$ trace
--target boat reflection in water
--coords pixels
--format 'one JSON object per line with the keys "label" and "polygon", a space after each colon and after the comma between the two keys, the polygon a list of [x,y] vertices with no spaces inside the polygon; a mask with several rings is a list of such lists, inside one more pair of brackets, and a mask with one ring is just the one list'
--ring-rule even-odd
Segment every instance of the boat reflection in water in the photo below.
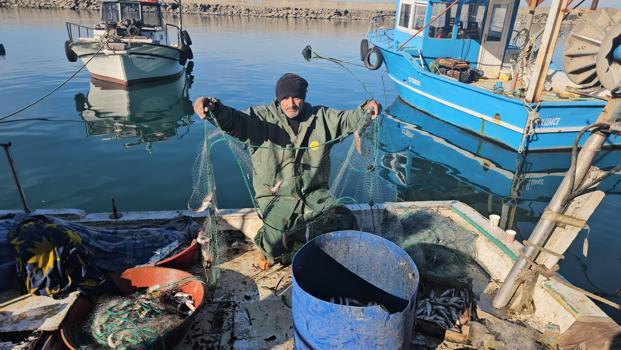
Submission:
{"label": "boat reflection in water", "polygon": [[178,129],[185,127],[189,129],[193,112],[192,104],[188,93],[193,77],[189,75],[170,80],[157,84],[152,83],[133,86],[129,88],[120,88],[116,85],[110,85],[97,81],[91,81],[87,97],[80,93],[75,96],[76,107],[86,125],[87,136],[103,136],[104,140],[123,139],[134,139],[124,144],[128,147],[144,144],[148,152],[151,152],[152,144],[156,142],[167,140],[171,137],[183,137],[187,131],[179,134]]}
{"label": "boat reflection in water", "polygon": [[[432,117],[412,107],[397,99],[387,110],[381,127],[382,175],[397,186],[402,200],[410,201],[431,200],[448,200],[453,199],[465,202],[484,215],[497,214],[501,216],[501,228],[529,232],[554,194],[570,164],[571,152],[538,152],[522,156],[515,151]],[[621,163],[621,150],[607,150],[601,152],[594,164],[604,170]],[[608,194],[619,194],[616,184],[621,178],[617,173],[604,181],[600,188]],[[618,196],[607,196],[605,201],[619,201]]]}

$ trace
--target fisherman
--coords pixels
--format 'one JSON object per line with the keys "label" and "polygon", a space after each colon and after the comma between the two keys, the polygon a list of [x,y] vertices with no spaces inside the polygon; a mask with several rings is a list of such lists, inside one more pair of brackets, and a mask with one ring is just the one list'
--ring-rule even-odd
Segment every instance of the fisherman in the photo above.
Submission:
{"label": "fisherman", "polygon": [[256,201],[263,223],[255,238],[255,242],[260,251],[258,258],[260,269],[268,269],[276,260],[287,265],[296,251],[307,240],[323,233],[339,230],[357,229],[356,217],[345,207],[339,204],[329,191],[328,186],[330,171],[330,150],[334,144],[360,129],[370,118],[375,119],[381,111],[381,104],[371,99],[350,110],[338,110],[322,106],[313,106],[305,101],[308,84],[306,80],[294,73],[287,73],[278,79],[275,91],[276,99],[269,105],[252,107],[242,112],[223,104],[216,98],[203,96],[196,99],[193,109],[201,119],[207,119],[230,135],[249,145],[253,169],[253,185]]}

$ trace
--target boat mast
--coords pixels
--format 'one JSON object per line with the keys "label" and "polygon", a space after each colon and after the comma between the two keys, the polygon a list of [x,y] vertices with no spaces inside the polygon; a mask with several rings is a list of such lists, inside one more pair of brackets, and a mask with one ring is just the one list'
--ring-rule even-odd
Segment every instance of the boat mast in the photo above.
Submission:
{"label": "boat mast", "polygon": [[527,23],[525,27],[528,31],[529,35],[530,35],[532,24],[537,6],[538,6],[538,1],[534,0],[532,0],[529,4],[529,11],[527,19]]}
{"label": "boat mast", "polygon": [[560,27],[564,16],[564,11],[567,7],[569,0],[553,0],[546,22],[541,45],[538,54],[525,98],[527,102],[539,102],[547,76],[548,70],[560,31]]}
{"label": "boat mast", "polygon": [[596,10],[598,6],[599,2],[599,0],[592,0],[591,9],[592,10]]}

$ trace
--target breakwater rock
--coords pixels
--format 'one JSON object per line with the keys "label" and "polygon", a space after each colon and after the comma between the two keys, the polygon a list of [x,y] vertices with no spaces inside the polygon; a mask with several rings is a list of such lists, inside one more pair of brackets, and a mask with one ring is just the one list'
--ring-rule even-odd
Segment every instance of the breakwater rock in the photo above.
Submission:
{"label": "breakwater rock", "polygon": [[[365,8],[336,8],[332,6],[320,7],[306,7],[301,3],[296,3],[296,6],[248,6],[238,3],[228,3],[224,1],[220,3],[202,3],[197,0],[190,3],[184,3],[182,8],[184,14],[193,14],[219,16],[236,16],[278,18],[326,19],[335,20],[366,20],[379,15],[394,15],[395,11],[388,10],[385,6],[379,6],[376,10],[371,7]],[[12,7],[46,9],[100,10],[100,0],[45,0],[41,1],[33,0],[0,0],[0,7]],[[175,12],[179,10],[175,1],[166,1],[163,7],[166,12]]]}

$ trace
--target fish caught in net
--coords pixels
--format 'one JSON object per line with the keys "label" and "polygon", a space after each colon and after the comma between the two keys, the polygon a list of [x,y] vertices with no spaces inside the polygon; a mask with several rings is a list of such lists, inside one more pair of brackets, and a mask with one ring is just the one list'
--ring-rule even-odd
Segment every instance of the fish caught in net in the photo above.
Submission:
{"label": "fish caught in net", "polygon": [[370,204],[396,201],[398,192],[396,185],[392,183],[382,176],[382,159],[384,155],[381,149],[381,141],[380,127],[381,121],[379,117],[370,123],[368,127],[362,129],[351,137],[351,141],[346,152],[346,157],[342,161],[330,186],[331,191],[338,200],[361,204]]}
{"label": "fish caught in net", "polygon": [[164,290],[157,288],[125,297],[111,297],[102,299],[96,306],[85,326],[85,331],[92,337],[92,343],[80,347],[84,349],[91,348],[114,349],[164,349],[165,340],[169,333],[181,325],[196,309],[192,296],[182,292],[176,287]]}

